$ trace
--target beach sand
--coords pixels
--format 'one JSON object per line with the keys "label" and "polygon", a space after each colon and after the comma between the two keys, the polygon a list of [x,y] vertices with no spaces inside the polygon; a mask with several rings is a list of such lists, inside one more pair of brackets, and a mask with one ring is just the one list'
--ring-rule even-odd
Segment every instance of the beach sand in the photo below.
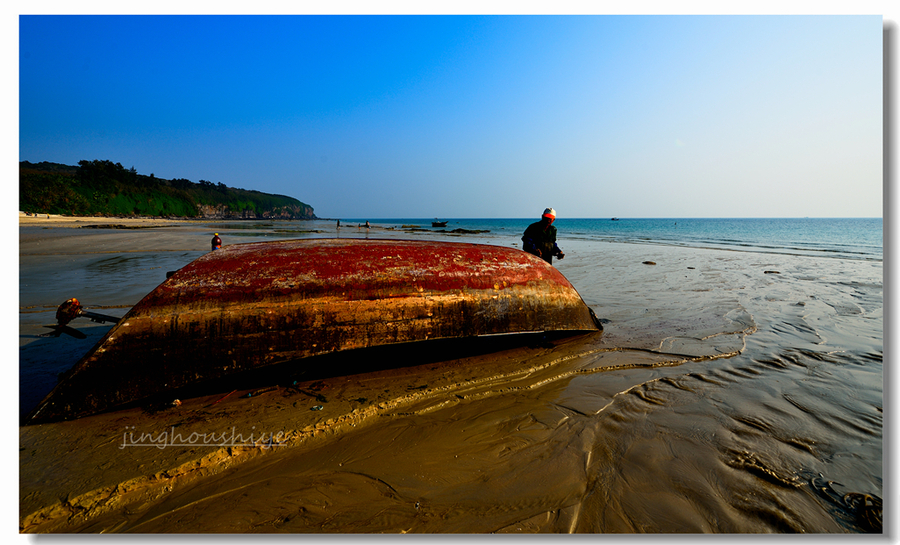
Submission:
{"label": "beach sand", "polygon": [[[20,532],[68,532],[293,532],[297,533],[426,532],[859,532],[861,522],[843,523],[826,495],[809,484],[820,473],[855,493],[880,494],[881,396],[879,377],[849,378],[833,371],[809,392],[785,392],[815,372],[815,366],[781,362],[786,351],[822,345],[816,334],[828,330],[831,345],[853,319],[853,353],[881,354],[881,263],[831,262],[827,273],[809,259],[658,246],[567,241],[565,260],[556,263],[606,325],[602,334],[464,343],[435,343],[322,357],[306,375],[270,377],[161,406],[130,409],[66,422],[19,427]],[[54,319],[55,307],[72,296],[99,312],[120,316],[174,270],[206,252],[212,232],[220,232],[226,244],[298,236],[429,238],[519,246],[516,239],[484,235],[460,237],[382,228],[336,230],[331,222],[250,223],[24,217],[20,219],[20,335],[21,411],[26,412],[111,326],[74,323],[88,339],[38,337]],[[866,382],[842,402],[838,433],[827,416],[809,418],[809,410],[829,414],[818,395],[836,383],[846,386]],[[848,275],[871,282],[850,294],[832,281]],[[795,327],[800,309],[809,328]],[[855,466],[843,455],[854,452]]]}

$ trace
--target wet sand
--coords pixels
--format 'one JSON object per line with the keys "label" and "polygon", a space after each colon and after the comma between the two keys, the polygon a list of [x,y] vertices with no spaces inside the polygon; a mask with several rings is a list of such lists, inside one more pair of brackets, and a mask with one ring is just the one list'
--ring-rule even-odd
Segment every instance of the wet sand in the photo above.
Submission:
{"label": "wet sand", "polygon": [[[603,334],[465,343],[425,344],[321,358],[311,373],[270,376],[159,406],[143,407],[66,422],[19,428],[20,532],[67,532],[522,533],[547,532],[860,532],[867,527],[846,497],[881,496],[881,264],[642,245],[568,241],[558,266],[606,325]],[[207,251],[213,228],[229,243],[301,236],[427,237],[518,246],[518,240],[489,235],[461,237],[383,229],[335,228],[329,221],[227,225],[211,222],[132,223],[141,229],[82,229],[84,221],[23,218],[20,222],[20,364],[24,411],[110,327],[76,323],[89,339],[40,338],[60,302],[74,296],[93,309],[120,316],[175,269]]]}

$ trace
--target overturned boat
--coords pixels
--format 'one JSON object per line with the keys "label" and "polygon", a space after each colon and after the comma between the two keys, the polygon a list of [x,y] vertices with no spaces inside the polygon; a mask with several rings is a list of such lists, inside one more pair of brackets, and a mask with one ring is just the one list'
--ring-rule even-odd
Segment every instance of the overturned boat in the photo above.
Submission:
{"label": "overturned boat", "polygon": [[[549,331],[587,332],[603,329],[598,319],[563,275],[540,258],[513,248],[466,243],[344,239],[310,239],[233,245],[206,254],[174,273],[130,310],[67,374],[27,418],[26,424],[72,419],[108,410],[180,387],[286,362],[302,366],[306,357],[353,349],[424,340]],[[65,320],[75,317],[84,311],[67,309]]]}

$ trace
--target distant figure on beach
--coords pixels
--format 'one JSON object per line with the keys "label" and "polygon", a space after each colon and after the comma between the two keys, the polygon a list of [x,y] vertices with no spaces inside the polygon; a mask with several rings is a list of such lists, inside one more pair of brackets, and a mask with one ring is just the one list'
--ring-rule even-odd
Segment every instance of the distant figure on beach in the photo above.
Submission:
{"label": "distant figure on beach", "polygon": [[222,245],[222,241],[218,234],[219,233],[214,233],[214,236],[211,241],[211,250],[215,250],[220,249]]}
{"label": "distant figure on beach", "polygon": [[366,221],[365,225],[366,229],[369,229],[370,227],[369,221]]}
{"label": "distant figure on beach", "polygon": [[552,264],[552,259],[555,255],[560,259],[564,259],[564,254],[556,244],[557,228],[552,224],[556,216],[556,211],[552,208],[545,209],[540,221],[534,223],[528,226],[522,238],[523,242],[523,250],[538,256]]}
{"label": "distant figure on beach", "polygon": [[341,226],[340,221],[338,218],[336,226],[338,230]]}

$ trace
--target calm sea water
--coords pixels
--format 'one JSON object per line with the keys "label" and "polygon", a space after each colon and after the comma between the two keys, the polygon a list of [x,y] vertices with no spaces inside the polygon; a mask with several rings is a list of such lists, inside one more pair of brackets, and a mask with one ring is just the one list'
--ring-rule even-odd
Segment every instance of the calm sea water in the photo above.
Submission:
{"label": "calm sea water", "polygon": [[[613,242],[657,244],[717,249],[879,261],[883,260],[883,231],[881,218],[785,218],[693,219],[675,218],[653,219],[601,219],[559,218],[555,223],[559,231],[560,245],[564,239],[580,239]],[[537,219],[444,219],[449,222],[444,229],[450,231],[457,229],[488,231],[489,235],[516,236]],[[370,224],[398,227],[413,226],[431,229],[431,219],[413,218],[369,219]],[[366,219],[341,220],[346,227],[364,223]]]}

